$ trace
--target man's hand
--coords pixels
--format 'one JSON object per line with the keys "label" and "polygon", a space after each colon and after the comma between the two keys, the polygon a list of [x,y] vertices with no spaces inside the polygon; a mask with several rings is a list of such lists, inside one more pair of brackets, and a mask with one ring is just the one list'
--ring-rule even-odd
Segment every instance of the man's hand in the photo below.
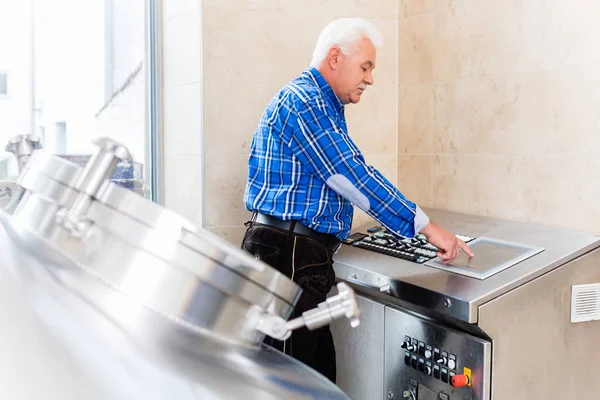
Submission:
{"label": "man's hand", "polygon": [[453,234],[431,222],[419,233],[424,235],[430,243],[439,249],[437,255],[443,262],[443,264],[448,264],[455,260],[459,256],[461,248],[469,257],[473,257],[474,255],[467,245]]}

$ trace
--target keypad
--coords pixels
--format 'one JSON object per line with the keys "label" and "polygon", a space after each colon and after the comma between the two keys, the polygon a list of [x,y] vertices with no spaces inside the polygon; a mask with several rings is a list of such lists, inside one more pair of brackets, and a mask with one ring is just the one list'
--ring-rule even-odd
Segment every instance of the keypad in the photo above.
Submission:
{"label": "keypad", "polygon": [[[429,243],[424,236],[420,234],[413,238],[399,238],[386,232],[382,229],[376,233],[365,237],[359,240],[353,241],[350,245],[367,250],[421,264],[435,258],[438,249]],[[461,235],[455,235],[466,243],[476,239]],[[374,231],[370,227],[368,231]]]}
{"label": "keypad", "polygon": [[450,384],[452,376],[454,376],[458,363],[457,357],[446,350],[442,349],[413,337],[405,336],[404,341],[402,345],[404,361],[405,365],[428,376],[430,376],[445,383]]}

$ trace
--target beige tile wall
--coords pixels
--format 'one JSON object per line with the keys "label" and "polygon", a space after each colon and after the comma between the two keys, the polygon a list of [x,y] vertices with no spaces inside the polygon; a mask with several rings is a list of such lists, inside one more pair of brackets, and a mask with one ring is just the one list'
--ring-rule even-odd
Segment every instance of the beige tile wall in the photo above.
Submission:
{"label": "beige tile wall", "polygon": [[[314,45],[321,30],[329,20],[345,16],[360,16],[372,20],[384,35],[385,47],[379,52],[375,85],[364,94],[361,103],[347,108],[348,125],[351,134],[368,159],[395,183],[397,174],[397,96],[393,88],[397,87],[397,44],[398,6],[396,2],[379,2],[375,6],[366,0],[300,1],[238,0],[203,0],[203,14],[204,110],[205,180],[205,227],[237,244],[244,233],[243,223],[251,216],[244,208],[242,198],[247,176],[247,160],[250,141],[265,106],[278,89],[299,74],[309,65]],[[359,212],[355,218],[359,223],[369,217]]]}
{"label": "beige tile wall", "polygon": [[[599,148],[600,52],[596,46],[600,38],[600,28],[594,22],[600,14],[600,5],[584,0],[552,2],[449,0],[403,0],[373,4],[364,0],[303,3],[293,1],[241,0],[175,0],[163,3],[165,203],[170,208],[236,242],[243,231],[242,222],[249,217],[241,202],[246,176],[246,159],[251,136],[266,103],[275,91],[307,66],[319,31],[331,19],[342,16],[361,16],[371,19],[385,35],[385,47],[379,52],[375,86],[366,92],[360,105],[347,107],[349,130],[369,160],[411,199],[422,205],[511,219],[539,222],[597,232],[600,218],[595,199],[600,195],[600,179],[596,178]],[[367,215],[357,211],[356,223],[368,221]]]}
{"label": "beige tile wall", "polygon": [[399,0],[398,79],[398,119],[399,185],[406,195],[422,204],[472,214],[557,225],[596,233],[600,232],[600,209],[597,205],[600,194],[599,162],[600,146],[600,51],[598,47],[600,26],[594,22],[600,15],[600,3],[583,0],[564,2],[477,0]]}

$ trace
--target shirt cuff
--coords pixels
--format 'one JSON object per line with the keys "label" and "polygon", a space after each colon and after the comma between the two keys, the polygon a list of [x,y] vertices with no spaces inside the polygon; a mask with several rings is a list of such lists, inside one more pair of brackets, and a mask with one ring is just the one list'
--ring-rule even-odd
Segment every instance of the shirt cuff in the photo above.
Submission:
{"label": "shirt cuff", "polygon": [[415,234],[417,234],[418,233],[428,225],[430,221],[429,217],[417,206],[416,207],[416,212],[414,220],[414,224]]}

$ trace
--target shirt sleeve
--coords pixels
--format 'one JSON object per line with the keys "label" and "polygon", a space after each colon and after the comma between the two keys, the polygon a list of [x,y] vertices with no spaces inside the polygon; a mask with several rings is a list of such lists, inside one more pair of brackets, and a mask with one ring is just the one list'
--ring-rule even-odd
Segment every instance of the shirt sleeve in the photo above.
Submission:
{"label": "shirt sleeve", "polygon": [[411,237],[418,233],[429,223],[429,219],[417,205],[407,200],[401,192],[375,168],[366,164],[364,157],[342,127],[328,115],[326,105],[313,100],[294,110],[296,119],[292,133],[282,133],[283,139],[300,162],[314,175],[320,178],[333,190],[350,201],[378,221],[390,231],[398,235]]}

